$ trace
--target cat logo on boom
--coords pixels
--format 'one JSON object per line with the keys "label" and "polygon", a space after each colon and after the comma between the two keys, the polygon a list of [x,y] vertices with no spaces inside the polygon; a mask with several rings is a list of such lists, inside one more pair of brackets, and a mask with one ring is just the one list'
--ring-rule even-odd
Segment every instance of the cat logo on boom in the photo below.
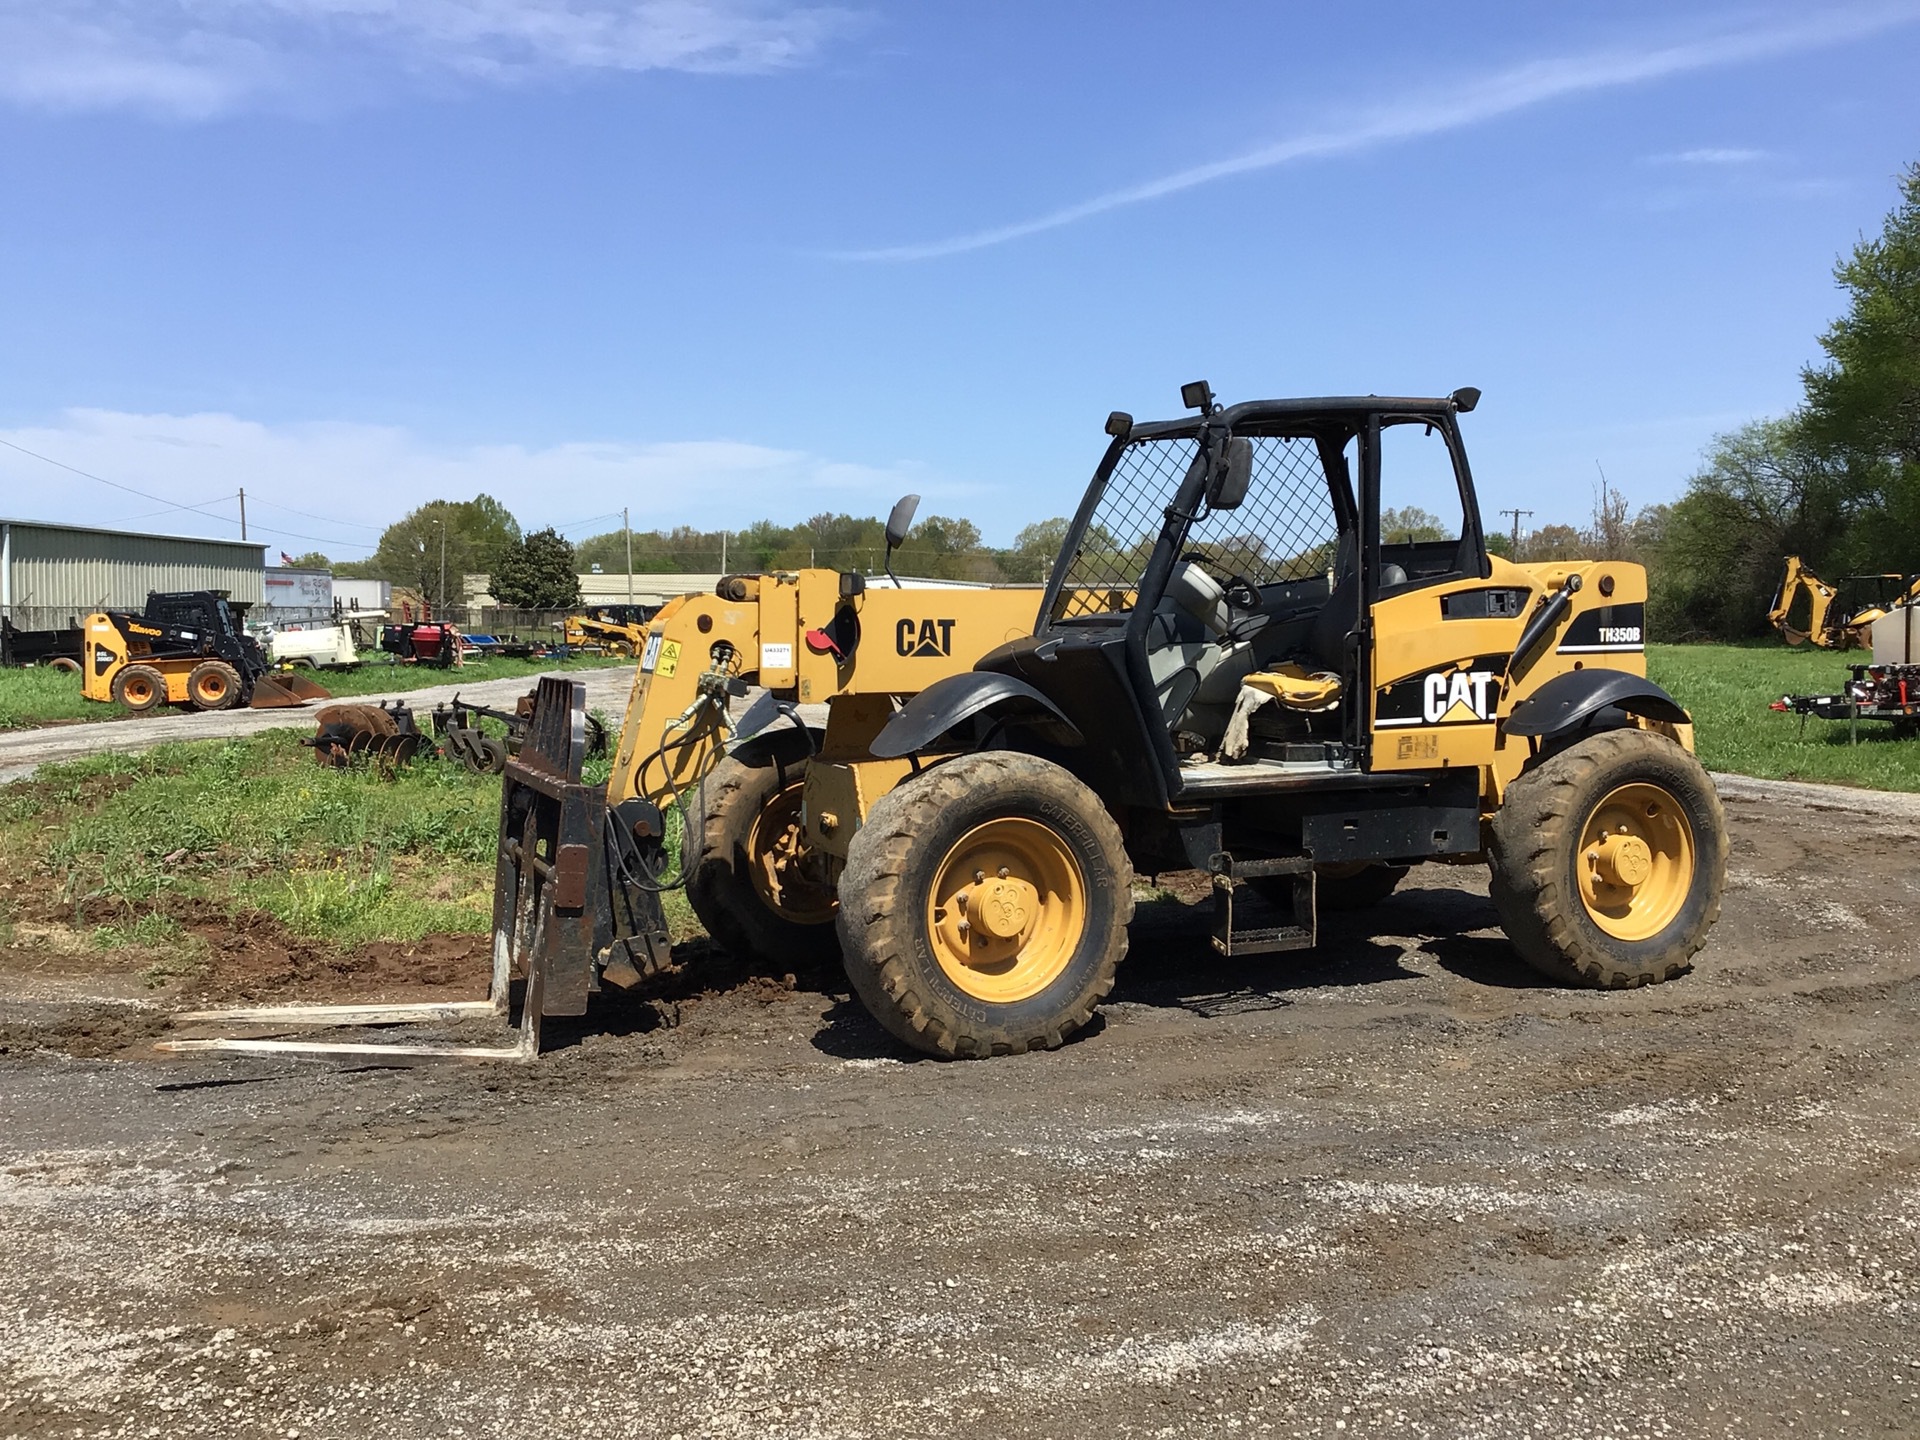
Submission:
{"label": "cat logo on boom", "polygon": [[952,654],[952,632],[957,620],[951,619],[923,619],[917,622],[910,618],[902,618],[896,624],[896,651],[900,656],[919,658],[943,658]]}

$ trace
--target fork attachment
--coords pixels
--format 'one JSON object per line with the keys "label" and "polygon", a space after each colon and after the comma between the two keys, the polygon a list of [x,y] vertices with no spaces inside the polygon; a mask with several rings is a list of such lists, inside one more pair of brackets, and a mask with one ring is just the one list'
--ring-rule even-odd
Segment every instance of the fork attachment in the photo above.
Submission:
{"label": "fork attachment", "polygon": [[[550,675],[540,679],[524,742],[504,769],[492,936],[496,979],[526,974],[525,1009],[539,1015],[581,1015],[604,974],[613,983],[628,985],[670,963],[668,932],[658,891],[649,887],[649,867],[638,856],[650,837],[626,832],[627,820],[608,811],[604,786],[583,784],[580,777],[589,742],[584,683]],[[642,828],[658,833],[657,814]]]}
{"label": "fork attachment", "polygon": [[550,675],[540,679],[524,744],[503,772],[496,878],[490,992],[488,1001],[347,1005],[280,1005],[200,1012],[179,1017],[183,1022],[327,1027],[452,1021],[489,1015],[510,1018],[512,980],[525,975],[518,1034],[510,1045],[398,1044],[219,1037],[169,1039],[156,1046],[167,1051],[213,1050],[296,1055],[364,1055],[531,1060],[539,1053],[544,1016],[584,1014],[602,979],[628,986],[670,963],[667,929],[653,874],[663,871],[659,814],[646,807],[627,815],[609,814],[603,787],[581,782],[589,736],[583,683]]}

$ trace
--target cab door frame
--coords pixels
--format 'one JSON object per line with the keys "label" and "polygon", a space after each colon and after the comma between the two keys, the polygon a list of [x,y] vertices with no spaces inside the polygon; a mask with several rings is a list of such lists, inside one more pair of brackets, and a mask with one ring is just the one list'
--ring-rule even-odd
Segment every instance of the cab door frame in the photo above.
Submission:
{"label": "cab door frame", "polygon": [[[1384,409],[1368,414],[1362,451],[1360,560],[1362,609],[1353,704],[1349,711],[1351,740],[1367,770],[1427,770],[1486,763],[1493,747],[1504,654],[1481,653],[1495,636],[1479,633],[1485,625],[1443,626],[1443,594],[1483,587],[1491,572],[1473,483],[1455,414],[1450,407],[1439,411]],[[1462,515],[1453,568],[1441,574],[1414,577],[1389,589],[1382,582],[1382,433],[1394,423],[1423,423],[1439,431],[1451,462]],[[1434,718],[1434,689],[1442,689],[1441,715]],[[1391,636],[1387,655],[1381,655],[1381,633]]]}

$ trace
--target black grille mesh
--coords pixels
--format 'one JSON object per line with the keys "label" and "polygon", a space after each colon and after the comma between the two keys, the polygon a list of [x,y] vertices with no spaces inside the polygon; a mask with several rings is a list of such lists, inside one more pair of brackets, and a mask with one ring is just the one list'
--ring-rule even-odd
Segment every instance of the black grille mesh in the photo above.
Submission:
{"label": "black grille mesh", "polygon": [[[1332,568],[1338,528],[1318,450],[1313,440],[1294,437],[1253,437],[1254,469],[1245,502],[1238,509],[1204,514],[1188,529],[1187,549],[1209,556],[1215,567],[1241,575],[1259,585],[1302,579]],[[1140,442],[1129,446],[1118,459],[1080,547],[1067,568],[1061,610],[1066,615],[1126,607],[1115,591],[1130,591],[1137,584],[1174,495],[1197,451],[1198,442],[1191,438]]]}

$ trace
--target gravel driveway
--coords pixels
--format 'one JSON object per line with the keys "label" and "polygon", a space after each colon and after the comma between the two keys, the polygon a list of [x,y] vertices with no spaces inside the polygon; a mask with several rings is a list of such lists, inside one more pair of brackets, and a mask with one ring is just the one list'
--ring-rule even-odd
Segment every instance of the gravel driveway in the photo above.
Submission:
{"label": "gravel driveway", "polygon": [[1598,995],[1541,985],[1495,930],[1482,870],[1428,865],[1368,918],[1329,918],[1316,953],[1229,962],[1210,953],[1202,915],[1164,897],[1143,902],[1118,992],[1096,1031],[1056,1053],[947,1065],[905,1056],[824,976],[756,981],[691,948],[684,977],[648,999],[601,1006],[531,1069],[157,1056],[141,1047],[86,1061],[16,1041],[0,1061],[0,1207],[14,1241],[0,1256],[0,1433],[38,1436],[627,1437],[1826,1436],[1920,1434],[1920,955],[1912,811],[1869,795],[1729,791],[1734,861],[1726,914],[1692,974],[1646,991]]}
{"label": "gravel driveway", "polygon": [[[277,728],[311,729],[315,705],[298,709],[179,712],[107,721],[0,732],[0,783],[25,777],[41,764],[113,750],[136,753],[169,742],[246,735]],[[341,697],[344,702],[375,704],[402,698],[422,713],[458,694],[476,703],[507,710],[537,682],[535,676],[491,680],[479,679],[411,691]],[[624,711],[634,675],[631,665],[567,672],[585,681],[589,705],[617,715]]]}

